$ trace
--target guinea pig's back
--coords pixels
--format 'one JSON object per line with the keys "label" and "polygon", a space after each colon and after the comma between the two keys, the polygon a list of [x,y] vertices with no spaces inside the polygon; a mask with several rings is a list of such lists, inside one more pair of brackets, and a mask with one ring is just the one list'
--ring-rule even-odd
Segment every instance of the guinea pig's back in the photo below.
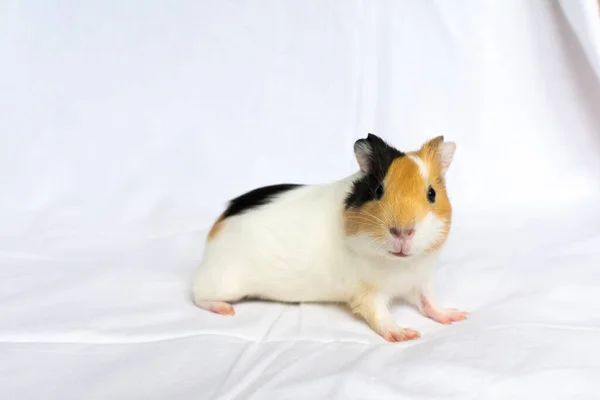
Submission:
{"label": "guinea pig's back", "polygon": [[[204,258],[198,272],[203,280],[218,282],[226,281],[235,286],[244,286],[241,291],[249,291],[283,300],[298,301],[292,287],[309,287],[320,281],[325,285],[332,277],[330,265],[338,263],[343,249],[343,232],[342,207],[348,184],[343,181],[325,185],[313,185],[289,187],[256,207],[228,216],[226,210],[213,228],[206,244]],[[286,295],[295,299],[285,299]]]}

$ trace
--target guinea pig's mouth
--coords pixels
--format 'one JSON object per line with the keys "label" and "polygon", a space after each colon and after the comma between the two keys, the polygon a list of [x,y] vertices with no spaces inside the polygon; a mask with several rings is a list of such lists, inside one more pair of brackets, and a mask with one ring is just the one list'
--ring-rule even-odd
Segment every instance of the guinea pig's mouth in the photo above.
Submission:
{"label": "guinea pig's mouth", "polygon": [[406,253],[402,251],[398,252],[392,252],[390,251],[389,253],[395,256],[400,257],[408,257],[412,255],[407,253]]}

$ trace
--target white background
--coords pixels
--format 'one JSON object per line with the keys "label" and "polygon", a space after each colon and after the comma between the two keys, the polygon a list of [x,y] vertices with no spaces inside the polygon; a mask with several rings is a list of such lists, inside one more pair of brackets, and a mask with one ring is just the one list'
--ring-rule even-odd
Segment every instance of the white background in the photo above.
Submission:
{"label": "white background", "polygon": [[[113,399],[261,398],[491,398],[546,393],[547,399],[597,392],[600,369],[600,286],[600,214],[597,201],[600,187],[600,23],[596,1],[314,1],[44,2],[7,0],[0,4],[0,398]],[[442,328],[400,306],[394,311],[399,323],[422,330],[421,341],[388,345],[339,307],[250,303],[238,306],[235,319],[209,315],[190,304],[191,275],[201,257],[206,232],[229,198],[260,185],[285,182],[318,183],[341,179],[357,170],[351,144],[371,131],[405,151],[441,133],[458,147],[449,175],[449,191],[458,217],[440,266],[440,288],[444,302],[472,312],[468,322]]]}

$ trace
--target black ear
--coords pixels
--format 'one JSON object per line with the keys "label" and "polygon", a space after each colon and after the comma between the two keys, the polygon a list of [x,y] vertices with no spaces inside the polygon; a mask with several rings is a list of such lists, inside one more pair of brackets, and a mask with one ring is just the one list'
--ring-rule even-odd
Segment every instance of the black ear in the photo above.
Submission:
{"label": "black ear", "polygon": [[404,154],[389,145],[379,137],[373,134],[369,133],[365,139],[360,139],[355,142],[354,147],[355,156],[361,171],[365,173],[372,173],[374,168],[375,167],[381,165],[383,160],[389,164],[391,160]]}

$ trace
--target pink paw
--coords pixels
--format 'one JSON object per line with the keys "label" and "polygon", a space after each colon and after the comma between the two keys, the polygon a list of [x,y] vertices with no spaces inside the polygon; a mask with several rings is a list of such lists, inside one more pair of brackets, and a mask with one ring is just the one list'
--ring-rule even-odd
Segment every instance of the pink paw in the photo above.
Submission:
{"label": "pink paw", "polygon": [[202,302],[198,303],[199,307],[212,312],[218,314],[226,316],[231,316],[235,315],[234,307],[227,303],[223,302]]}
{"label": "pink paw", "polygon": [[384,339],[389,342],[398,342],[416,339],[421,336],[419,332],[415,330],[408,328],[404,328],[396,327],[391,329],[385,330],[381,333]]}
{"label": "pink paw", "polygon": [[454,309],[443,309],[441,310],[428,310],[426,316],[439,323],[444,324],[451,324],[454,322],[458,322],[466,319],[468,314],[467,312],[462,311]]}
{"label": "pink paw", "polygon": [[427,317],[439,323],[444,324],[452,324],[450,323],[461,321],[467,318],[468,313],[466,312],[454,309],[446,309],[434,307],[426,296],[421,296],[421,302],[423,309],[423,314]]}

